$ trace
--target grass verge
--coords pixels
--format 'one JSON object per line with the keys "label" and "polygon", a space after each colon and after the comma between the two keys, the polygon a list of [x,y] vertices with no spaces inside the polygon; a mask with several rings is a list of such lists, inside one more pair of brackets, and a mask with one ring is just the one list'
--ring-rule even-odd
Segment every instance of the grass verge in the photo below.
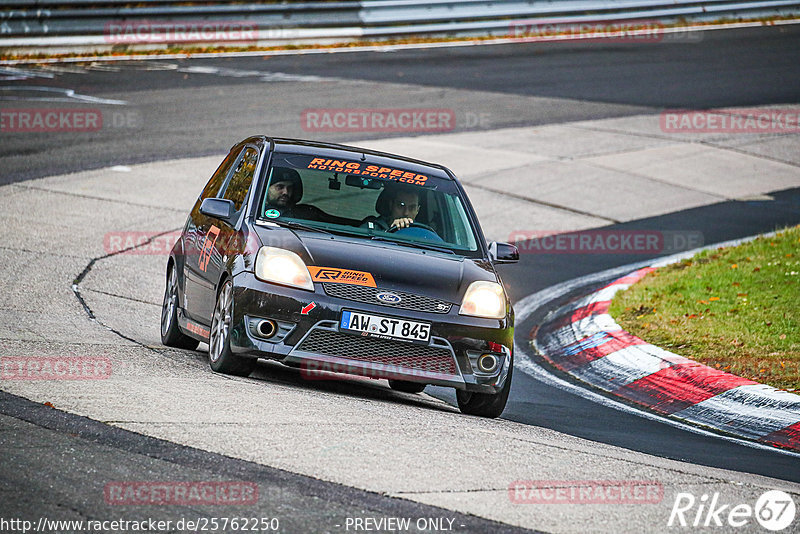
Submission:
{"label": "grass verge", "polygon": [[692,258],[654,271],[624,292],[619,292],[612,301],[610,313],[624,329],[653,344],[718,369],[790,391],[798,391],[800,387],[800,253],[800,225],[770,237],[762,237],[739,246],[701,252]]}

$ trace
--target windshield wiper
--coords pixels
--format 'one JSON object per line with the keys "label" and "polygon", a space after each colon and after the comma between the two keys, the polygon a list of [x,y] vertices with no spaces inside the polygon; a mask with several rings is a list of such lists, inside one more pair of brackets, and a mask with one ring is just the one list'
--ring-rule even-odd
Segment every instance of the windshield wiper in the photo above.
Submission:
{"label": "windshield wiper", "polygon": [[287,227],[291,229],[314,231],[331,235],[341,235],[350,236],[367,237],[367,235],[364,231],[352,230],[348,230],[344,228],[335,228],[325,229],[294,221],[282,220],[270,220],[268,221],[260,220],[256,222],[268,225],[274,225]]}
{"label": "windshield wiper", "polygon": [[295,230],[301,230],[310,231],[334,235],[333,233],[327,230],[317,227],[293,221],[274,220],[270,221],[282,226]]}
{"label": "windshield wiper", "polygon": [[379,236],[372,236],[370,239],[380,241],[387,242],[403,246],[428,250],[451,254],[455,255],[454,251],[450,249],[442,247],[438,247],[433,245],[424,244],[416,242],[400,241],[394,240]]}

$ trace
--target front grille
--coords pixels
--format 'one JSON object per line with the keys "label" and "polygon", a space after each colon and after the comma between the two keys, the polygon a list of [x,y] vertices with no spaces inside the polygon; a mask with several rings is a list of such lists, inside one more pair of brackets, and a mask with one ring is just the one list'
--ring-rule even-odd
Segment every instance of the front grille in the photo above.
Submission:
{"label": "front grille", "polygon": [[296,350],[365,362],[376,363],[420,371],[451,375],[458,374],[452,352],[443,348],[369,337],[345,334],[335,331],[316,328],[297,346]]}
{"label": "front grille", "polygon": [[401,297],[401,301],[395,304],[383,302],[376,298],[376,294],[389,290],[346,284],[339,284],[323,283],[323,287],[326,294],[338,298],[372,304],[410,310],[435,313],[448,313],[452,305],[448,302],[421,295],[391,290],[390,292]]}

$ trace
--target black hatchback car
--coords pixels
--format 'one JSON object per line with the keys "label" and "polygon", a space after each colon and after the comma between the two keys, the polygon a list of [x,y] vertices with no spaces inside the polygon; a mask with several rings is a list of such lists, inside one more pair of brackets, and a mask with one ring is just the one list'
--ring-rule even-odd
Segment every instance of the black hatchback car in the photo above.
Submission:
{"label": "black hatchback car", "polygon": [[277,360],[310,376],[346,374],[388,379],[391,388],[410,393],[421,392],[427,384],[454,387],[461,412],[497,418],[507,403],[513,367],[513,311],[494,264],[518,261],[519,255],[515,246],[502,243],[486,243],[471,205],[455,175],[443,166],[355,147],[280,138],[252,137],[234,146],[203,189],[169,258],[161,322],[162,342],[168,346],[194,349],[206,341],[213,371],[248,376],[259,357]]}

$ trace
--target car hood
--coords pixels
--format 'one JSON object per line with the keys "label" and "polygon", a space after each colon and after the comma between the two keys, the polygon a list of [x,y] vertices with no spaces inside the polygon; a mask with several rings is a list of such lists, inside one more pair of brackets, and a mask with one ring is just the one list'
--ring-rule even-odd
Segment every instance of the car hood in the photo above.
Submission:
{"label": "car hood", "polygon": [[297,230],[293,231],[283,228],[255,228],[263,244],[291,250],[296,253],[310,266],[346,269],[370,273],[374,279],[378,288],[391,289],[423,294],[453,303],[459,303],[469,284],[477,280],[498,281],[497,277],[491,264],[484,260],[475,260],[461,256],[407,247],[386,242]]}

